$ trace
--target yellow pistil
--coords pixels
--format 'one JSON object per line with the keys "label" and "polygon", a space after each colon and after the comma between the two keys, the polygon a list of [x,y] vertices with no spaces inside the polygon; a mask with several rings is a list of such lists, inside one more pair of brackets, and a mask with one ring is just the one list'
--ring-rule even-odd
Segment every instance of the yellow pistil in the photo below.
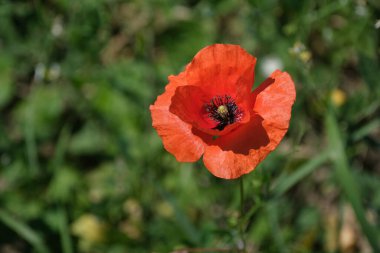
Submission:
{"label": "yellow pistil", "polygon": [[221,105],[217,108],[217,112],[222,118],[226,118],[228,115],[228,110],[226,106],[225,105]]}

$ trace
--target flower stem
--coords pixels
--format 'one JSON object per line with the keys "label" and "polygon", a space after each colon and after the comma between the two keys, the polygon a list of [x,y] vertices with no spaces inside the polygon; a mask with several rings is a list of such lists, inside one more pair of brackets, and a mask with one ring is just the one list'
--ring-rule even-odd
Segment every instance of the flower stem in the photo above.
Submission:
{"label": "flower stem", "polygon": [[239,220],[240,228],[240,235],[242,243],[242,252],[246,253],[246,244],[244,232],[244,226],[243,222],[244,218],[244,188],[243,177],[240,177],[240,213],[239,217],[240,221]]}

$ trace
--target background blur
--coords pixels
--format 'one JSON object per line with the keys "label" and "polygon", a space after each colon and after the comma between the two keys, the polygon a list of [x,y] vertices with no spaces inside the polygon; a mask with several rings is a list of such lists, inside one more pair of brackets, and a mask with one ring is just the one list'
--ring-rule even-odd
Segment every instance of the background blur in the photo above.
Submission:
{"label": "background blur", "polygon": [[132,1],[110,0],[53,0],[13,1],[1,0],[0,7],[0,253],[37,252],[90,253],[167,252],[186,247],[234,248],[238,246],[239,180],[218,180],[206,170],[201,162],[190,164],[179,163],[163,149],[161,141],[151,126],[149,106],[164,89],[169,74],[178,74],[200,49],[215,42],[239,44],[258,58],[256,86],[277,67],[292,74],[297,87],[297,98],[289,131],[279,147],[252,173],[244,177],[246,198],[244,206],[246,231],[249,252],[365,252],[379,252],[380,230],[380,2],[376,0],[284,0],[209,0],[158,0]]}

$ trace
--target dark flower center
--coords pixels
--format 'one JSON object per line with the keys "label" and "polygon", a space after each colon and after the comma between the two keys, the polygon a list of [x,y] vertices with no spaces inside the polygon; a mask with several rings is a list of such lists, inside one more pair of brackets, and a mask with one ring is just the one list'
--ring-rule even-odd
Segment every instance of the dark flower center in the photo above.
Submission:
{"label": "dark flower center", "polygon": [[243,115],[243,113],[236,104],[234,100],[228,95],[222,96],[216,96],[211,99],[210,103],[205,105],[205,109],[211,119],[218,123],[213,129],[223,130],[227,125],[240,121]]}

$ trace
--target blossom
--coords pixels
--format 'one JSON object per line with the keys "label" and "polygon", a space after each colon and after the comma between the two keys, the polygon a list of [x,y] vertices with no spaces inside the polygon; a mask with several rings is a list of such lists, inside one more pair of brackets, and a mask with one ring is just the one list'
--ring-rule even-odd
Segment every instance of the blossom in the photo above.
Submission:
{"label": "blossom", "polygon": [[343,105],[346,101],[347,97],[346,98],[346,93],[340,89],[336,89],[338,88],[334,89],[330,95],[330,98],[333,104],[337,107],[339,107]]}
{"label": "blossom", "polygon": [[221,178],[230,179],[237,178],[252,171],[269,153],[275,149],[284,136],[288,129],[291,113],[291,108],[295,100],[295,88],[292,80],[288,73],[275,70],[259,87],[252,91],[256,58],[237,45],[221,44],[215,44],[204,48],[196,54],[194,58],[178,76],[171,75],[164,93],[158,97],[154,104],[150,106],[153,126],[162,140],[165,149],[172,154],[181,162],[196,162],[203,154],[203,161],[207,169],[214,175]]}
{"label": "blossom", "polygon": [[104,241],[105,237],[105,235],[106,225],[95,216],[96,215],[90,214],[84,214],[78,218],[72,225],[72,232],[79,237],[90,244]]}

